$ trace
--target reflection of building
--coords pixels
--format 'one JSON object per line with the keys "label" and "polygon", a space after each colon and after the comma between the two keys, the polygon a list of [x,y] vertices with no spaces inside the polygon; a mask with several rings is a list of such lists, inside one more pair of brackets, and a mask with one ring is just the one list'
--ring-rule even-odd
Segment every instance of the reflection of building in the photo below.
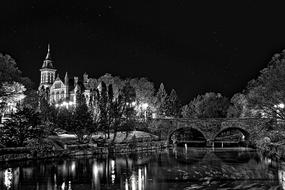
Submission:
{"label": "reflection of building", "polygon": [[50,47],[48,44],[48,51],[45,59],[43,62],[42,68],[40,70],[41,74],[41,78],[39,88],[38,88],[40,93],[45,93],[49,102],[52,104],[58,105],[62,105],[67,106],[76,104],[76,96],[79,92],[83,92],[87,99],[90,95],[90,90],[88,86],[89,79],[87,74],[83,74],[83,82],[79,81],[79,77],[73,77],[73,79],[70,79],[67,72],[66,73],[63,81],[60,77],[58,73],[56,77],[56,70],[53,64],[54,63],[51,54]]}

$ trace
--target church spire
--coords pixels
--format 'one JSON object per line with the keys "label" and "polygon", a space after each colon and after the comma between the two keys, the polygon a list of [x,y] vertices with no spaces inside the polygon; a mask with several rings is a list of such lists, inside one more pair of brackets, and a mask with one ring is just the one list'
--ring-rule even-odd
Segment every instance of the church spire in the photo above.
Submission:
{"label": "church spire", "polygon": [[52,87],[51,86],[55,80],[56,73],[56,69],[53,66],[53,62],[51,58],[50,44],[48,44],[47,53],[46,57],[43,62],[42,66],[40,70],[41,74],[41,81],[39,86],[39,90],[43,88],[46,89],[50,87]]}
{"label": "church spire", "polygon": [[45,60],[51,60],[50,46],[50,44],[48,44],[48,49],[47,54]]}
{"label": "church spire", "polygon": [[45,68],[53,69],[54,67],[53,66],[53,62],[51,57],[50,44],[48,44],[47,54],[42,66],[42,69]]}

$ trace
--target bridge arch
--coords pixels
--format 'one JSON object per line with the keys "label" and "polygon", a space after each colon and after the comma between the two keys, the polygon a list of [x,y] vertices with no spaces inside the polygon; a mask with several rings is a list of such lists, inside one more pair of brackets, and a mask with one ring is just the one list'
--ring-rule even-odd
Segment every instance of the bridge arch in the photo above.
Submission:
{"label": "bridge arch", "polygon": [[225,132],[233,130],[236,130],[240,132],[244,135],[245,139],[243,140],[247,140],[245,141],[249,140],[250,136],[250,133],[246,130],[240,127],[227,127],[221,130],[214,136],[213,140],[216,140],[219,136],[220,135]]}
{"label": "bridge arch", "polygon": [[173,140],[172,138],[175,133],[180,133],[184,131],[190,131],[194,132],[202,138],[202,140],[206,142],[207,140],[206,136],[204,134],[200,129],[193,127],[182,127],[178,128],[174,130],[169,133],[167,138],[167,142],[171,144],[172,142],[173,144]]}

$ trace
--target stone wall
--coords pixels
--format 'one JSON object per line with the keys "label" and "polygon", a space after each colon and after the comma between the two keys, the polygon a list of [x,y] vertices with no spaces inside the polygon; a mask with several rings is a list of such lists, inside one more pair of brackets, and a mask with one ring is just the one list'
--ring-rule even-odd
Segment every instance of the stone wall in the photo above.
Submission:
{"label": "stone wall", "polygon": [[168,141],[175,132],[180,129],[184,129],[191,128],[196,130],[202,133],[207,141],[213,141],[217,135],[226,130],[234,129],[238,129],[245,135],[247,140],[250,140],[251,137],[258,134],[260,130],[264,128],[268,125],[272,124],[270,119],[258,118],[216,118],[212,119],[154,119],[152,122],[150,127],[152,127],[159,131],[162,139]]}

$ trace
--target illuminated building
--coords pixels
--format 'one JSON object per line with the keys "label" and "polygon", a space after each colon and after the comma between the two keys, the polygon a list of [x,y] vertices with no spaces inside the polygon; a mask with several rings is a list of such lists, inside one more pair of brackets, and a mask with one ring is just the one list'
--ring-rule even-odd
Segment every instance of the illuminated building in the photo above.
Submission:
{"label": "illuminated building", "polygon": [[90,79],[86,73],[83,76],[83,81],[80,81],[78,77],[69,78],[67,71],[63,81],[60,77],[58,73],[56,77],[57,70],[54,66],[54,62],[52,58],[51,53],[50,45],[48,45],[48,49],[46,57],[43,62],[42,66],[40,70],[41,76],[40,84],[38,89],[40,94],[44,94],[51,105],[52,103],[57,107],[62,106],[67,107],[71,106],[76,105],[76,97],[79,92],[84,94],[87,101],[89,100],[90,94],[90,89],[88,83]]}

